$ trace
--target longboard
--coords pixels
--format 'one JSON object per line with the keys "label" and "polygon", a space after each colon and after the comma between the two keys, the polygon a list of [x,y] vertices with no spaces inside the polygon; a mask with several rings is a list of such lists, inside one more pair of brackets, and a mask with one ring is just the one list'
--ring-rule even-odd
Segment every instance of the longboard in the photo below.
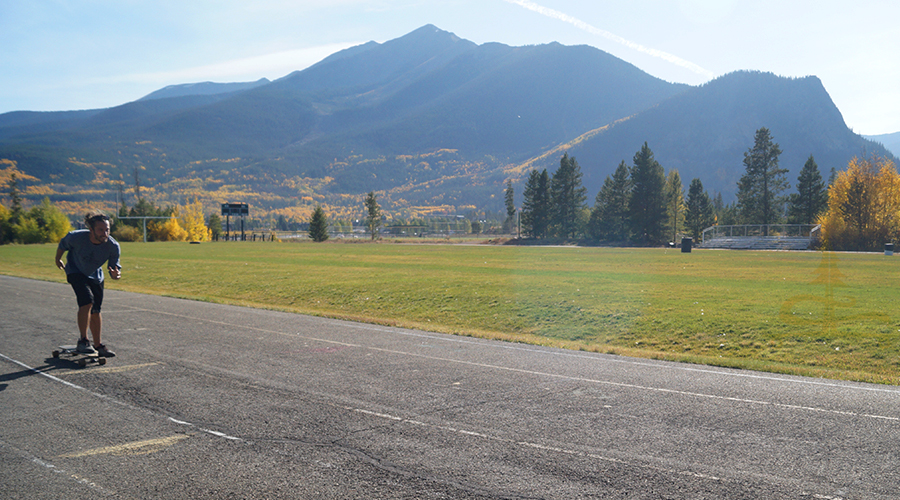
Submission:
{"label": "longboard", "polygon": [[101,356],[97,353],[81,353],[77,351],[77,346],[73,345],[58,346],[60,347],[56,350],[52,351],[53,358],[59,358],[62,356],[66,356],[73,362],[74,362],[83,368],[89,363],[96,363],[99,365],[106,365],[106,358]]}

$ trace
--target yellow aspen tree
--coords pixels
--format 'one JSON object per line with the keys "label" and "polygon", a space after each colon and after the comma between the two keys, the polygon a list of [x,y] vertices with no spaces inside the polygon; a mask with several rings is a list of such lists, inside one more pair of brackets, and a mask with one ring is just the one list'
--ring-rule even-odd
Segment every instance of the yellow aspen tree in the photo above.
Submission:
{"label": "yellow aspen tree", "polygon": [[192,241],[209,241],[209,236],[210,232],[205,223],[205,218],[202,204],[196,197],[193,202],[185,206],[178,206],[176,211],[178,220],[181,226],[187,233],[187,240]]}
{"label": "yellow aspen tree", "polygon": [[148,224],[148,231],[154,241],[187,241],[188,235],[187,231],[182,228],[178,221],[177,209],[171,218],[158,222],[155,221]]}
{"label": "yellow aspen tree", "polygon": [[828,211],[819,219],[826,248],[833,250],[868,251],[878,251],[885,242],[892,242],[900,237],[900,176],[891,160],[874,157],[870,159],[852,158],[846,170],[838,173],[828,191]]}

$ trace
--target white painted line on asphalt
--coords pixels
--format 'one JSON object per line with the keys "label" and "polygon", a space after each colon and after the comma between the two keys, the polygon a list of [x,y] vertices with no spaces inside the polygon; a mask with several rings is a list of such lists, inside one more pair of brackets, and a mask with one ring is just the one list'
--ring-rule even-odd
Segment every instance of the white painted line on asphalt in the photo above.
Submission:
{"label": "white painted line on asphalt", "polygon": [[[314,337],[294,332],[286,332],[201,318],[168,312],[140,309],[150,313],[169,315],[176,317],[265,333],[287,336],[336,345],[359,348],[399,355],[478,367],[502,371],[521,373],[538,376],[664,393],[757,405],[763,405],[793,410],[798,410],[900,422],[900,417],[861,413],[821,408],[785,404],[767,401],[746,399],[632,384],[521,369],[489,364],[427,355],[405,351],[400,351]],[[826,386],[843,389],[876,391],[898,394],[900,391],[830,383],[820,383],[815,381],[795,380],[777,377],[772,377],[679,367],[677,369],[706,372],[727,376],[749,376],[763,379]],[[477,343],[463,339],[439,337],[435,335],[421,334],[399,330],[347,323],[347,326],[361,329],[454,342]],[[500,348],[526,350],[532,352],[537,351],[521,347],[500,345]],[[571,353],[552,351],[545,351],[549,354],[567,356]],[[669,366],[643,363],[647,366],[672,368]],[[629,361],[613,360],[604,357],[605,361],[625,362]]]}
{"label": "white painted line on asphalt", "polygon": [[[725,369],[701,368],[672,362],[666,363],[654,363],[639,359],[607,355],[603,355],[602,361],[606,362],[642,366],[688,372],[711,374],[730,377],[774,381],[795,384],[827,387],[858,391],[881,392],[900,395],[900,387],[886,387],[859,385],[852,383],[842,383],[835,381],[822,381],[805,378],[792,378],[756,373],[729,371]],[[322,321],[334,322],[348,328],[392,334],[410,337],[416,337],[445,342],[474,345],[482,345],[487,339],[475,340],[449,334],[437,334],[426,332],[417,332],[405,329],[379,326],[327,318],[316,318]],[[168,312],[129,306],[125,306],[134,310],[165,315],[226,326],[280,335],[285,335],[319,342],[350,347],[377,349],[363,345],[313,337],[301,333],[280,331]],[[541,346],[524,346],[498,341],[491,346],[500,349],[546,354],[555,356],[594,360],[599,360],[600,352],[593,355],[562,349],[547,350]]]}
{"label": "white painted line on asphalt", "polygon": [[544,377],[598,384],[663,393],[710,399],[736,402],[755,405],[763,405],[792,410],[810,411],[824,413],[854,417],[858,417],[900,422],[900,417],[896,417],[811,407],[785,404],[767,401],[737,398],[712,394],[708,394],[632,384],[552,373],[521,369],[468,361],[458,360],[380,348],[360,346],[367,349],[395,354],[479,367],[502,371],[506,371]]}
{"label": "white painted line on asphalt", "polygon": [[[479,432],[437,424],[432,424],[379,412],[344,406],[345,409],[352,412],[401,423],[423,427],[427,427],[437,430],[509,444],[532,448],[549,452],[585,458],[637,468],[647,469],[659,472],[709,481],[722,482],[739,480],[739,478],[725,478],[693,471],[654,465],[646,462],[634,462],[617,458],[576,450],[541,444],[528,441],[515,440],[489,435]],[[825,500],[843,500],[842,498],[823,495],[813,494],[813,498]]]}
{"label": "white painted line on asphalt", "polygon": [[[650,362],[636,358],[632,358],[596,353],[592,355],[564,349],[547,350],[542,346],[523,346],[510,343],[501,343],[494,346],[500,349],[547,354],[558,356],[592,360],[596,360],[602,355],[605,362],[657,368],[663,368],[680,371],[710,374],[741,378],[764,380],[847,389],[877,392],[884,392],[900,395],[900,387],[884,387],[864,386],[797,378],[789,378],[772,375],[721,370],[710,368],[699,368],[674,362]],[[371,325],[348,323],[347,326],[353,328],[407,336],[425,338],[431,340],[465,344],[478,345],[489,340],[474,340],[447,334],[442,336],[425,332],[420,333]]]}
{"label": "white painted line on asphalt", "polygon": [[240,438],[232,436],[216,431],[199,427],[192,423],[178,420],[168,416],[168,420],[172,422],[177,424],[182,425],[193,427],[203,432],[219,437],[229,440],[235,441],[239,441],[243,442],[244,440]]}
{"label": "white painted line on asphalt", "polygon": [[76,474],[68,472],[51,463],[32,455],[26,451],[12,446],[0,440],[0,447],[4,447],[12,449],[19,456],[53,473],[60,474],[105,496],[119,495],[114,492],[107,490],[94,482]]}
{"label": "white painted line on asphalt", "polygon": [[[672,362],[668,363],[655,363],[635,358],[606,356],[602,359],[606,362],[667,369],[688,372],[711,374],[731,377],[774,381],[795,384],[819,386],[873,392],[882,392],[900,395],[900,387],[883,387],[814,380],[806,378],[790,378],[764,374],[719,370],[711,368],[700,368]],[[328,318],[318,317],[319,320],[332,322],[350,328],[414,337],[418,337],[438,341],[477,345],[488,340],[474,340],[448,334],[444,335],[398,328],[393,328]],[[316,341],[351,347],[367,347],[365,346],[306,336],[298,333],[283,332],[185,315],[125,305],[130,310],[166,315],[227,326],[281,335],[289,335]],[[500,349],[517,350],[533,353],[538,352],[558,356],[597,360],[597,356],[561,349],[551,351],[543,350],[541,346],[523,346],[502,342],[492,346]],[[295,313],[283,313],[301,316],[309,316]],[[247,307],[245,306],[235,306],[225,305],[229,307]]]}
{"label": "white painted line on asphalt", "polygon": [[650,469],[656,471],[714,481],[724,481],[723,478],[691,471],[673,469],[655,466],[645,463],[630,462],[625,460],[569,449],[539,444],[534,442],[513,440],[489,435],[479,432],[435,424],[431,424],[359,408],[344,407],[349,411],[384,419],[424,427],[428,427],[438,430],[510,444],[537,449],[550,452],[593,459],[633,467]]}
{"label": "white painted line on asphalt", "polygon": [[51,375],[5,355],[0,352],[0,358],[4,359],[28,370],[32,372],[69,387],[86,393],[90,395],[132,410],[142,411],[153,415],[159,417],[165,418],[174,423],[193,427],[205,433],[218,437],[233,441],[244,441],[240,438],[235,437],[216,431],[199,427],[191,423],[177,420],[160,414],[149,409],[135,406],[105,395],[91,391],[86,388]]}
{"label": "white painted line on asphalt", "polygon": [[67,381],[37,369],[17,360],[0,353],[0,357],[8,361],[26,369],[34,373],[45,377],[49,379],[67,386],[71,388],[86,392],[92,396],[132,409],[138,409],[138,408],[126,403],[114,399],[99,393],[94,392],[76,384]]}

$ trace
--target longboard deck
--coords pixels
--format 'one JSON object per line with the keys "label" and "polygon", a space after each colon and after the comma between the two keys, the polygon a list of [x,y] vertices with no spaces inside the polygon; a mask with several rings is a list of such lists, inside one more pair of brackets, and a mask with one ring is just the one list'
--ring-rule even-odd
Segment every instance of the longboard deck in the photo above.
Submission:
{"label": "longboard deck", "polygon": [[85,367],[89,363],[96,363],[99,365],[105,365],[107,360],[105,357],[100,357],[98,353],[81,353],[77,351],[77,346],[73,345],[62,345],[64,346],[59,346],[57,350],[52,351],[52,358],[59,358],[64,355],[81,367]]}

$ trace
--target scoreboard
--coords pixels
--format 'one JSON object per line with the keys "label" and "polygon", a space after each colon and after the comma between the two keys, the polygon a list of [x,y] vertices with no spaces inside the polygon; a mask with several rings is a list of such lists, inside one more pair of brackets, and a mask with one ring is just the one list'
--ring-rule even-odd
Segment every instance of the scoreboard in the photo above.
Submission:
{"label": "scoreboard", "polygon": [[248,204],[242,203],[222,203],[221,206],[221,216],[245,216],[249,215],[249,208]]}

